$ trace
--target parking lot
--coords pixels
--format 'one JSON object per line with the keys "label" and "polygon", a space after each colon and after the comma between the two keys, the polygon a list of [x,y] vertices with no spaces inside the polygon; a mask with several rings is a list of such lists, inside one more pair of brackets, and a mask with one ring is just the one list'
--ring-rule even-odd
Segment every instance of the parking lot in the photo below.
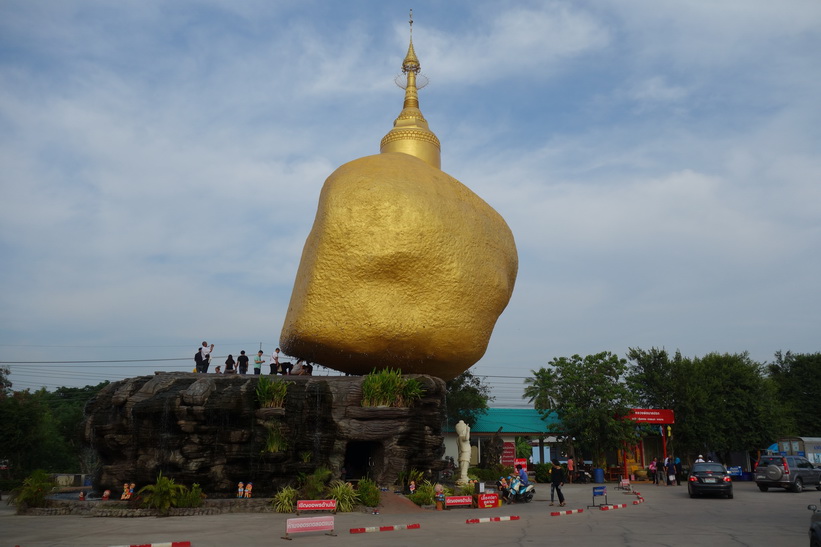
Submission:
{"label": "parking lot", "polygon": [[[628,507],[607,511],[586,507],[592,503],[592,485],[567,485],[564,489],[568,504],[561,510],[584,509],[580,514],[549,516],[560,508],[549,506],[549,485],[537,484],[537,495],[533,503],[490,509],[459,509],[402,513],[344,513],[335,516],[335,537],[319,533],[293,534],[293,544],[341,546],[396,545],[466,545],[470,547],[560,544],[572,547],[595,546],[710,546],[743,545],[751,546],[808,545],[807,532],[810,515],[806,505],[819,502],[821,492],[814,489],[798,494],[777,490],[761,493],[752,482],[736,482],[734,499],[710,498],[689,499],[686,486],[670,487],[639,483],[636,487],[646,502],[633,506],[635,497],[614,489],[615,484],[606,484],[609,504],[626,503]],[[182,541],[190,541],[193,547],[252,546],[290,543],[279,538],[285,535],[286,520],[295,515],[238,513],[213,516],[120,519],[67,516],[38,517],[13,515],[13,508],[3,503],[0,512],[0,547],[107,546]],[[402,525],[419,524],[419,529],[350,534],[350,528]],[[517,515],[521,520],[473,524],[466,524],[467,519]]]}

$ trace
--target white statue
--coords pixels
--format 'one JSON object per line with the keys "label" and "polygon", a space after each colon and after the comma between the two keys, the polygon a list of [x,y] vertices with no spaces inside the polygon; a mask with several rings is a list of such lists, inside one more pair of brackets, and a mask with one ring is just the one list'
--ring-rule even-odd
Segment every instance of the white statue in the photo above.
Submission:
{"label": "white statue", "polygon": [[470,462],[471,455],[470,436],[470,428],[462,419],[454,426],[458,437],[458,459],[460,475],[456,482],[458,484],[467,484],[469,480],[468,475],[468,469]]}

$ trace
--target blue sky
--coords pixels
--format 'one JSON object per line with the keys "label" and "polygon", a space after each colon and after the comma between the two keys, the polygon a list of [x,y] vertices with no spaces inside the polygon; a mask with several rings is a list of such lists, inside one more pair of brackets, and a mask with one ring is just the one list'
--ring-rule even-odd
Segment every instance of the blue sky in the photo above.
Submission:
{"label": "blue sky", "polygon": [[[422,111],[442,143],[442,168],[473,190],[505,217],[516,239],[521,264],[514,295],[497,324],[485,357],[470,370],[493,384],[497,406],[521,406],[521,379],[554,357],[657,346],[693,357],[712,352],[744,352],[764,363],[777,351],[818,352],[821,331],[821,4],[815,0],[658,2],[653,0],[508,2],[282,1],[0,1],[0,361],[9,362],[15,389],[91,384],[159,370],[189,370],[194,350],[203,339],[215,343],[218,356],[276,346],[299,260],[324,179],[345,162],[375,153],[402,105],[403,92],[393,83],[408,45],[408,8],[414,8],[414,46],[430,84],[419,93]],[[159,359],[142,363],[114,363],[126,359]]]}

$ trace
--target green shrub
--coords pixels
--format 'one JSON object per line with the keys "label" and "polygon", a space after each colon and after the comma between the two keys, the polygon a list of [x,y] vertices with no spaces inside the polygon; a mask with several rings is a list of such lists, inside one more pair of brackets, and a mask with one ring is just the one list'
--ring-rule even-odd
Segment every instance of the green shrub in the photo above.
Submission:
{"label": "green shrub", "polygon": [[175,480],[163,476],[161,471],[158,476],[155,484],[146,486],[139,490],[140,495],[145,494],[142,503],[144,507],[157,509],[161,515],[166,515],[171,507],[175,507],[181,495],[185,492],[186,488],[184,485],[176,484]]}
{"label": "green shrub", "polygon": [[364,478],[359,481],[358,486],[359,498],[362,504],[368,507],[378,507],[381,499],[381,492],[377,484],[372,480],[368,478]]}
{"label": "green shrub", "polygon": [[41,469],[37,469],[28,477],[24,480],[22,485],[12,491],[11,496],[17,506],[18,513],[29,507],[46,507],[46,496],[51,492],[55,485],[55,483],[49,474],[45,471]]}
{"label": "green shrub", "polygon": [[256,390],[257,400],[261,407],[266,408],[279,408],[284,407],[285,398],[287,394],[288,384],[293,382],[287,382],[276,379],[270,379],[268,376],[262,375],[258,379]]}
{"label": "green shrub", "polygon": [[298,496],[298,491],[294,488],[290,486],[285,486],[274,495],[272,502],[272,506],[275,511],[279,513],[289,513],[293,512],[295,507]]}
{"label": "green shrub", "polygon": [[175,507],[186,508],[194,508],[201,507],[205,498],[207,497],[202,491],[200,485],[195,482],[191,489],[185,488],[181,491],[177,497],[176,503]]}
{"label": "green shrub", "polygon": [[499,478],[501,476],[507,476],[513,473],[513,468],[499,464],[495,464],[487,468],[471,467],[468,471],[469,476],[474,476],[479,480],[486,482],[491,482],[495,483]]}
{"label": "green shrub", "polygon": [[263,452],[274,453],[284,452],[288,447],[287,439],[282,431],[282,425],[279,423],[275,423],[267,426],[268,432]]}
{"label": "green shrub", "polygon": [[330,498],[336,500],[337,504],[337,511],[345,512],[349,512],[353,511],[359,501],[359,496],[351,484],[340,480],[333,480],[329,486],[329,492]]}
{"label": "green shrub", "polygon": [[535,477],[536,482],[542,483],[546,483],[551,481],[551,477],[552,463],[539,463],[534,465]]}
{"label": "green shrub", "polygon": [[412,405],[414,401],[420,399],[424,393],[422,385],[416,378],[404,378],[400,370],[388,368],[379,371],[375,369],[362,380],[362,407],[378,406],[407,407]]}
{"label": "green shrub", "polygon": [[[426,479],[420,484],[417,485],[416,493],[408,496],[408,498],[419,506],[426,505],[434,505],[434,491],[435,485]],[[452,490],[445,488],[444,491],[445,495],[452,495]]]}
{"label": "green shrub", "polygon": [[319,499],[323,499],[327,490],[327,485],[331,478],[332,472],[328,469],[324,467],[319,467],[311,474],[305,477],[301,490],[301,499],[314,500]]}
{"label": "green shrub", "polygon": [[474,494],[475,490],[475,483],[468,483],[458,487],[458,495],[462,495],[462,496]]}

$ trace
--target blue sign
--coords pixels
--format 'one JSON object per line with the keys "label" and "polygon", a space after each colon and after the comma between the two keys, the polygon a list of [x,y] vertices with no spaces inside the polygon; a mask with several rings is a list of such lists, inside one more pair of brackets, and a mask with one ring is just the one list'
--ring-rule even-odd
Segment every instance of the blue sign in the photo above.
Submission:
{"label": "blue sign", "polygon": [[727,468],[730,475],[733,476],[742,476],[742,467],[740,466],[733,466]]}
{"label": "blue sign", "polygon": [[593,487],[593,496],[605,496],[606,494],[606,489],[605,485],[600,487]]}

